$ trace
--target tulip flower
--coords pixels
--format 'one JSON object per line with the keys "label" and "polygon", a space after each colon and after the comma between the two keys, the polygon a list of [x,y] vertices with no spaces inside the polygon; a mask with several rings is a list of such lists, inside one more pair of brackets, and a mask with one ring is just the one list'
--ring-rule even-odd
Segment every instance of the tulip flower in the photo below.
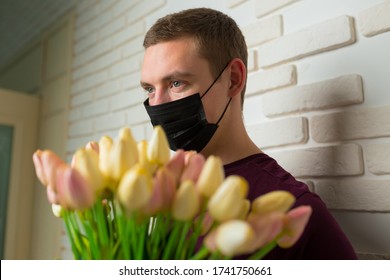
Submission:
{"label": "tulip flower", "polygon": [[57,204],[53,204],[51,205],[53,214],[57,217],[60,218],[62,217],[64,209],[63,209],[61,205]]}
{"label": "tulip flower", "polygon": [[56,188],[56,171],[59,166],[66,164],[66,163],[53,152],[49,150],[40,151],[38,150],[33,156],[35,166],[37,175],[40,180],[42,184],[53,189],[55,192]]}
{"label": "tulip flower", "polygon": [[137,144],[134,139],[129,128],[123,128],[120,132],[118,141],[114,145],[111,152],[111,172],[111,176],[115,181],[119,181],[122,176],[132,167],[138,162],[138,155]]}
{"label": "tulip flower", "polygon": [[90,186],[87,181],[76,169],[66,165],[63,165],[58,168],[57,173],[57,186],[58,198],[60,203],[63,208],[68,209],[82,210],[91,207],[94,202],[94,191]]}
{"label": "tulip flower", "polygon": [[199,193],[206,197],[211,197],[217,189],[222,183],[225,177],[224,171],[221,159],[215,156],[209,156],[206,161],[202,169],[196,184]]}
{"label": "tulip flower", "polygon": [[244,199],[240,201],[241,207],[240,206],[240,211],[238,216],[237,219],[245,220],[246,219],[249,212],[251,206],[251,202],[247,199]]}
{"label": "tulip flower", "polygon": [[277,242],[278,245],[283,248],[288,248],[295,244],[302,234],[309,220],[310,216],[312,212],[312,208],[309,206],[300,206],[289,211],[286,215],[284,222],[282,235],[278,237]]}
{"label": "tulip flower", "polygon": [[230,220],[220,225],[217,229],[215,238],[216,246],[223,255],[231,257],[232,256],[247,253],[252,246],[253,241],[255,237],[255,233],[252,228],[247,222],[240,220]]}
{"label": "tulip flower", "polygon": [[157,165],[150,162],[147,155],[148,146],[148,142],[145,140],[143,140],[137,143],[138,157],[138,164],[145,168],[151,175],[154,174],[158,166]]}
{"label": "tulip flower", "polygon": [[188,159],[188,163],[185,166],[183,172],[181,176],[180,181],[183,182],[187,180],[192,180],[192,182],[196,183],[203,168],[205,162],[205,158],[200,154],[194,154]]}
{"label": "tulip flower", "polygon": [[148,202],[142,210],[145,214],[152,215],[158,212],[163,211],[170,210],[175,195],[176,189],[176,184],[174,176],[171,173],[166,167],[160,167],[157,171],[153,179],[153,189],[151,197]]}
{"label": "tulip flower", "polygon": [[112,138],[108,136],[103,136],[99,141],[99,168],[103,175],[108,179],[110,177],[111,149],[112,151],[113,142]]}
{"label": "tulip flower", "polygon": [[86,144],[85,148],[88,150],[92,150],[96,152],[98,155],[99,153],[99,143],[95,141],[90,141]]}
{"label": "tulip flower", "polygon": [[248,184],[245,179],[239,176],[233,175],[227,177],[210,199],[208,203],[208,209],[212,217],[216,220],[221,222],[226,221],[231,219],[235,219],[239,217],[242,211],[242,200],[244,200],[247,194],[248,190]]}
{"label": "tulip flower", "polygon": [[137,210],[146,205],[150,198],[152,194],[152,179],[147,171],[143,168],[138,165],[136,165],[125,173],[120,181],[117,192],[118,199],[125,208],[126,210],[130,212],[134,210]]}
{"label": "tulip flower", "polygon": [[284,213],[293,205],[295,201],[295,197],[290,193],[286,191],[274,191],[258,197],[252,203],[252,212],[259,214],[264,214],[277,211]]}
{"label": "tulip flower", "polygon": [[49,203],[54,204],[58,204],[59,202],[58,196],[56,191],[55,191],[51,188],[47,187],[46,190],[47,198],[49,202]]}
{"label": "tulip flower", "polygon": [[274,239],[282,231],[283,225],[284,214],[279,212],[271,212],[263,215],[255,214],[251,213],[248,217],[247,221],[251,225],[255,232],[255,237],[252,245],[253,249],[257,249],[268,243]]}
{"label": "tulip flower", "polygon": [[199,198],[194,184],[191,180],[186,180],[181,183],[177,191],[173,202],[172,209],[172,214],[175,219],[182,221],[187,221],[194,218],[196,214],[197,214],[199,210],[200,204]]}
{"label": "tulip flower", "polygon": [[179,181],[185,166],[185,154],[184,150],[177,150],[176,152],[170,160],[165,165],[168,170],[170,170],[174,177],[176,183],[179,183]]}
{"label": "tulip flower", "polygon": [[82,149],[77,150],[74,156],[75,161],[73,167],[79,171],[82,176],[86,179],[91,188],[97,193],[101,193],[105,187],[104,182],[104,178],[99,168],[99,157],[95,150],[91,149]]}
{"label": "tulip flower", "polygon": [[42,155],[43,151],[41,150],[37,150],[33,155],[33,161],[35,168],[36,174],[40,182],[45,186],[47,186],[47,181],[43,166],[42,161]]}
{"label": "tulip flower", "polygon": [[161,166],[168,162],[170,158],[170,150],[167,138],[165,133],[161,126],[157,125],[159,126],[155,126],[150,140],[149,143],[147,154],[150,162],[155,163]]}

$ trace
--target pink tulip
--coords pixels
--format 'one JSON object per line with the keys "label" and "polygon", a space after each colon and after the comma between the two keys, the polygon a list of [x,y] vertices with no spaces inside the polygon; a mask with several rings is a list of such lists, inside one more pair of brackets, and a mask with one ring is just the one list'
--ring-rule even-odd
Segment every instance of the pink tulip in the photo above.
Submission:
{"label": "pink tulip", "polygon": [[255,232],[255,237],[254,241],[252,245],[253,247],[253,251],[258,249],[273,240],[274,240],[277,235],[282,231],[284,214],[279,212],[273,212],[264,215],[250,214],[247,221],[251,224]]}
{"label": "pink tulip", "polygon": [[96,152],[98,155],[99,153],[99,143],[95,141],[90,141],[86,144],[85,148],[88,150],[92,150]]}
{"label": "pink tulip", "polygon": [[187,180],[191,180],[192,182],[196,183],[202,170],[205,163],[205,157],[200,154],[195,153],[188,160],[188,162],[184,168],[180,181],[183,182]]}
{"label": "pink tulip", "polygon": [[82,210],[91,207],[94,202],[94,191],[87,182],[77,170],[71,167],[66,165],[62,165],[57,171],[57,188],[58,198],[61,206],[67,209]]}
{"label": "pink tulip", "polygon": [[162,167],[157,170],[155,177],[153,179],[153,189],[151,197],[149,201],[143,209],[142,209],[145,214],[152,215],[160,211],[164,211],[169,210],[172,204],[175,194],[176,190],[176,186],[175,179],[172,173],[166,167]]}
{"label": "pink tulip", "polygon": [[59,202],[58,196],[56,192],[51,188],[47,187],[46,189],[47,197],[48,201],[52,204],[58,204]]}
{"label": "pink tulip", "polygon": [[289,211],[286,215],[284,219],[284,223],[282,235],[277,239],[277,243],[280,247],[285,248],[290,247],[295,244],[302,234],[309,220],[310,216],[312,212],[312,208],[309,206],[300,206]]}
{"label": "pink tulip", "polygon": [[56,192],[56,186],[57,182],[56,178],[57,174],[57,169],[61,166],[66,164],[64,161],[53,152],[49,150],[44,150],[41,155],[41,159],[43,170],[47,185],[46,186],[50,188]]}
{"label": "pink tulip", "polygon": [[47,186],[47,182],[45,174],[43,167],[42,160],[42,155],[43,151],[41,150],[37,150],[33,155],[33,161],[35,168],[36,174],[40,182],[45,186]]}
{"label": "pink tulip", "polygon": [[166,168],[171,171],[175,179],[176,183],[179,183],[180,178],[183,172],[185,165],[185,154],[184,150],[177,150],[175,154],[173,156],[166,164]]}

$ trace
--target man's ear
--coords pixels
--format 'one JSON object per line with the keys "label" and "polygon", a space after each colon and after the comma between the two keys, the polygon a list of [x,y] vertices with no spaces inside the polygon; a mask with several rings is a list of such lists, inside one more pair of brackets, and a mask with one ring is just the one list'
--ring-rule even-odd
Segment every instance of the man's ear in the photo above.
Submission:
{"label": "man's ear", "polygon": [[237,58],[234,58],[230,63],[230,71],[229,92],[229,97],[233,97],[237,95],[241,94],[246,82],[246,77],[247,73],[245,65],[241,59]]}

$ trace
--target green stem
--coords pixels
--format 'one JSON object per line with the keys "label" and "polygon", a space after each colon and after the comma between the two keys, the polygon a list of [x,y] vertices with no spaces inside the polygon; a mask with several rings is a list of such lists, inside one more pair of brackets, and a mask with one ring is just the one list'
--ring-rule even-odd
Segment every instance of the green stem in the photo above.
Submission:
{"label": "green stem", "polygon": [[272,241],[264,246],[259,250],[253,254],[247,259],[251,260],[260,260],[264,258],[267,254],[277,246],[277,244],[275,240]]}
{"label": "green stem", "polygon": [[209,255],[210,253],[209,249],[206,246],[202,246],[200,250],[198,250],[198,251],[195,255],[190,258],[190,260],[202,260],[206,259]]}
{"label": "green stem", "polygon": [[178,221],[174,221],[173,228],[172,226],[172,230],[170,233],[168,242],[164,250],[163,256],[163,260],[168,260],[173,258],[172,253],[173,249],[177,243],[178,237],[179,232],[180,232],[183,225],[183,223]]}
{"label": "green stem", "polygon": [[186,240],[188,236],[188,232],[191,226],[192,222],[193,221],[189,221],[185,222],[181,232],[180,237],[179,243],[176,251],[175,258],[176,259],[181,259],[185,258],[184,246],[185,240]]}

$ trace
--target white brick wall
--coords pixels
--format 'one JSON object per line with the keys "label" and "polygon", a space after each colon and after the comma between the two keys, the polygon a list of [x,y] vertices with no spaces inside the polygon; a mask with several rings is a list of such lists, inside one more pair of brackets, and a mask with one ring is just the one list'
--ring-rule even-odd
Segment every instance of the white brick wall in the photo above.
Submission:
{"label": "white brick wall", "polygon": [[[68,155],[91,139],[96,140],[105,134],[115,137],[119,128],[126,125],[131,127],[136,138],[140,140],[149,136],[151,132],[151,125],[142,104],[145,97],[139,86],[140,70],[143,53],[142,41],[147,28],[159,17],[177,10],[199,6],[209,6],[220,10],[232,16],[242,29],[247,41],[249,54],[248,67],[249,73],[245,106],[250,109],[246,114],[248,132],[256,143],[267,153],[275,157],[284,168],[310,185],[310,189],[319,194],[330,208],[336,210],[336,218],[352,213],[357,217],[385,215],[389,219],[390,205],[390,119],[390,82],[385,73],[390,73],[390,58],[388,51],[390,44],[390,0],[265,0],[261,1],[239,0],[208,1],[142,0],[84,0],[77,3],[75,28],[72,95],[70,101]],[[377,240],[378,234],[390,236],[390,226],[372,222],[370,226],[372,230],[359,240],[361,225],[355,227],[340,219],[341,226],[352,228],[348,233],[353,239],[353,244],[357,251],[365,256],[376,253],[390,257],[390,250],[384,252],[382,248],[390,248],[390,239],[382,238],[386,243],[380,250],[369,240]]]}

